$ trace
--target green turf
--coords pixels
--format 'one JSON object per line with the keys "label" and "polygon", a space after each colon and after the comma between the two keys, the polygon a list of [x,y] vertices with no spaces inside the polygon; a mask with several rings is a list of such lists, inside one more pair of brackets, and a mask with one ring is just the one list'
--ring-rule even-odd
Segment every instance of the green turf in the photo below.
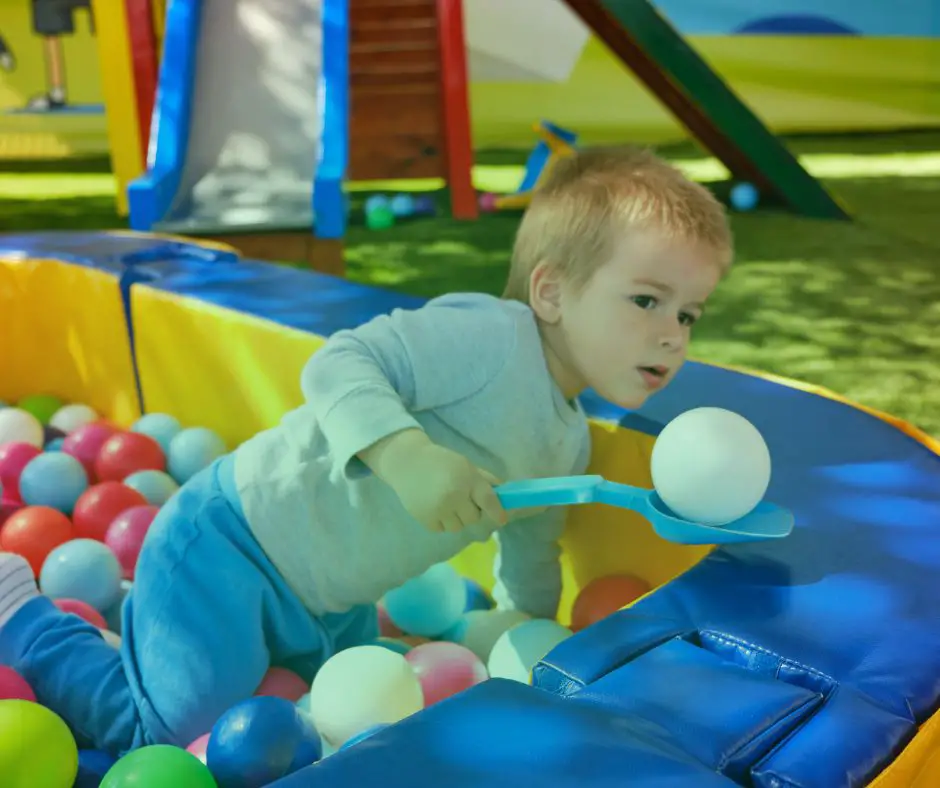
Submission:
{"label": "green turf", "polygon": [[[940,238],[933,227],[940,199],[940,131],[907,134],[801,138],[788,141],[812,171],[820,175],[858,218],[854,223],[813,221],[775,212],[734,216],[738,262],[709,305],[708,316],[696,327],[692,354],[703,360],[744,365],[827,387],[861,403],[893,413],[940,437]],[[425,296],[457,289],[500,292],[517,219],[514,215],[488,215],[473,223],[444,219],[412,221],[384,231],[370,231],[357,224],[350,229],[347,241],[348,276],[352,279]],[[0,172],[0,231],[59,228],[104,228],[125,226],[113,211],[113,179],[94,165],[82,164],[68,172]],[[505,187],[517,179],[525,152],[481,152],[476,183],[485,188]],[[688,144],[662,150],[695,177],[707,180],[722,175],[721,167]],[[353,205],[360,206],[364,193],[354,193]]]}

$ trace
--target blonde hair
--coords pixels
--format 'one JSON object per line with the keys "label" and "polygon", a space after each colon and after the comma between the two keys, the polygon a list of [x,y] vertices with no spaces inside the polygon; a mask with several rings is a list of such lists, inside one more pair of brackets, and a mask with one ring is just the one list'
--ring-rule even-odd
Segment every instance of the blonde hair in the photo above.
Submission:
{"label": "blonde hair", "polygon": [[604,147],[587,149],[557,161],[535,191],[518,229],[513,249],[510,271],[502,298],[528,302],[530,275],[539,263],[548,262],[558,267],[563,276],[579,288],[587,283],[595,271],[609,259],[617,231],[655,227],[675,237],[707,243],[719,253],[724,271],[730,266],[732,257],[732,238],[725,208],[705,187],[690,180],[676,168],[646,149],[630,147]]}

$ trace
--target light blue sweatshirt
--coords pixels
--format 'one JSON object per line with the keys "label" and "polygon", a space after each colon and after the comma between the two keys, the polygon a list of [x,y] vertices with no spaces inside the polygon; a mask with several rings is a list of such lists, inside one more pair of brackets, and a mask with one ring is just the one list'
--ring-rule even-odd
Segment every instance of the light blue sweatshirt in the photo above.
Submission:
{"label": "light blue sweatshirt", "polygon": [[393,490],[370,472],[356,455],[383,437],[406,428],[422,428],[433,441],[458,452],[503,481],[585,473],[591,451],[587,419],[578,401],[566,401],[548,370],[533,312],[521,303],[479,294],[456,294],[439,297],[414,310],[396,310],[355,328],[335,333],[304,367],[301,382],[305,404],[285,415],[280,424],[251,438],[235,451],[235,481],[249,525],[264,550],[311,613],[340,612],[358,604],[371,603],[434,564],[451,559],[469,544],[497,538],[494,597],[500,608],[515,608],[537,617],[555,617],[561,588],[559,539],[564,529],[565,508],[553,507],[500,528],[488,518],[457,533],[432,533],[407,514]]}

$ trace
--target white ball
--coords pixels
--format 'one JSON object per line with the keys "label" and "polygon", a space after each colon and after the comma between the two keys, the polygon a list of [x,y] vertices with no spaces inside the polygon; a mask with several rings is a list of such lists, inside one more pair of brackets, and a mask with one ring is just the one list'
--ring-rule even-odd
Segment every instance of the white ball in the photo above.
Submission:
{"label": "white ball", "polygon": [[421,710],[424,705],[422,688],[415,672],[403,655],[381,646],[366,645],[349,648],[335,654],[321,667],[314,679],[309,696],[309,711],[321,735],[334,747],[339,748],[349,738],[374,725],[395,723]]}
{"label": "white ball", "polygon": [[50,420],[50,426],[67,434],[86,424],[95,421],[99,418],[97,412],[88,405],[80,404],[70,404],[64,406],[54,413]]}
{"label": "white ball", "polygon": [[115,649],[120,651],[122,643],[122,638],[114,632],[106,629],[99,629],[105,641]]}
{"label": "white ball", "polygon": [[718,407],[700,407],[685,412],[668,423],[657,438],[653,448],[651,462],[652,480],[659,497],[675,514],[687,520],[713,526],[725,525],[746,515],[762,500],[769,485],[771,474],[771,460],[769,450],[761,434],[753,424],[739,414]]}
{"label": "white ball", "polygon": [[531,672],[535,665],[560,643],[572,635],[572,630],[550,619],[533,619],[517,625],[502,634],[496,642],[491,651],[487,663],[487,668],[491,678],[504,678],[528,684]]}
{"label": "white ball", "polygon": [[44,432],[42,424],[30,412],[14,407],[0,409],[0,444],[16,442],[22,442],[30,444],[38,448],[42,448]]}
{"label": "white ball", "polygon": [[464,614],[461,622],[459,636],[454,640],[467,648],[486,663],[495,644],[504,633],[513,627],[530,619],[529,615],[517,610],[471,610]]}

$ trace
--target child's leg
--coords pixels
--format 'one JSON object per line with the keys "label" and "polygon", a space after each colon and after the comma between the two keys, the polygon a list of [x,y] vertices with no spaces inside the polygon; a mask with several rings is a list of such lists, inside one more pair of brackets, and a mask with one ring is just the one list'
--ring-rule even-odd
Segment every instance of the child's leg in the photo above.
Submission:
{"label": "child's leg", "polygon": [[226,709],[253,694],[269,666],[298,659],[316,666],[332,653],[333,638],[316,619],[309,615],[267,559],[221,490],[218,463],[185,486],[154,521],[138,562],[134,586],[124,605],[121,654],[107,646],[92,626],[60,612],[44,599],[29,600],[0,630],[0,662],[18,669],[34,688],[40,701],[52,708],[95,747],[118,754],[146,743],[170,743],[185,746],[208,730]]}

